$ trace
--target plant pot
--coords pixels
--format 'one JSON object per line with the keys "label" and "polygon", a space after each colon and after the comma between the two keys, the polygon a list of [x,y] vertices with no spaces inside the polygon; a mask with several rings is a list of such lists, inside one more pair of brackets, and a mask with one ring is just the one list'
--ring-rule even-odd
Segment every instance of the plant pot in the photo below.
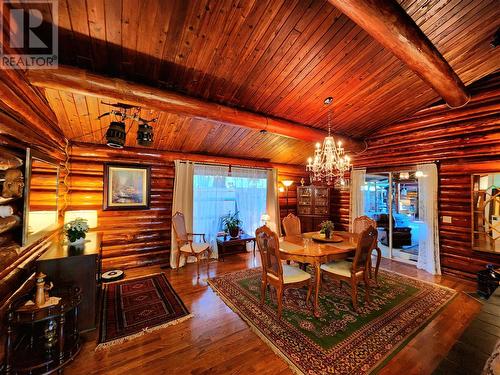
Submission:
{"label": "plant pot", "polygon": [[68,241],[69,246],[79,246],[84,245],[85,239],[84,237],[81,237],[72,242],[70,241]]}
{"label": "plant pot", "polygon": [[239,227],[231,227],[233,228],[229,228],[229,234],[231,238],[237,238],[239,235],[239,231],[240,231]]}
{"label": "plant pot", "polygon": [[331,234],[331,233],[330,229],[325,229],[324,234],[325,234],[325,238],[328,239],[330,238]]}

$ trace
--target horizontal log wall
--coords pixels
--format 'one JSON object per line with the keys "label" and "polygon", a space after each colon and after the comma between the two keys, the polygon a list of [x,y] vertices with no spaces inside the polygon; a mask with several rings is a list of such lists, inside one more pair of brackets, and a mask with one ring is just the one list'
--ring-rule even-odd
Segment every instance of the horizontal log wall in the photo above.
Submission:
{"label": "horizontal log wall", "polygon": [[[487,263],[500,264],[500,255],[471,250],[471,173],[500,171],[500,74],[495,74],[474,85],[471,89],[473,94],[471,102],[463,108],[450,110],[444,105],[438,105],[422,110],[410,118],[383,129],[368,139],[368,149],[363,156],[358,156],[354,161],[355,167],[362,167],[393,170],[400,166],[407,166],[427,162],[437,162],[439,174],[439,227],[441,262],[444,273],[470,278],[474,278],[477,271],[484,268]],[[344,198],[341,208],[339,221],[349,223],[348,204]],[[453,223],[447,224],[442,222],[442,216],[450,216]]]}
{"label": "horizontal log wall", "polygon": [[[171,223],[174,180],[174,159],[186,159],[198,161],[217,162],[224,164],[258,166],[272,166],[271,164],[253,161],[174,153],[127,148],[121,151],[99,146],[84,144],[76,144],[71,148],[70,181],[71,189],[68,210],[96,210],[98,215],[98,229],[103,232],[103,244],[102,263],[103,269],[127,268],[168,262],[171,242]],[[108,163],[127,163],[151,166],[151,193],[150,210],[103,211],[103,177],[104,165]],[[289,212],[296,212],[296,187],[302,176],[302,168],[284,166],[278,166],[280,180],[292,179],[296,182],[289,190]],[[286,198],[284,193],[280,193],[281,215],[286,215]]]}

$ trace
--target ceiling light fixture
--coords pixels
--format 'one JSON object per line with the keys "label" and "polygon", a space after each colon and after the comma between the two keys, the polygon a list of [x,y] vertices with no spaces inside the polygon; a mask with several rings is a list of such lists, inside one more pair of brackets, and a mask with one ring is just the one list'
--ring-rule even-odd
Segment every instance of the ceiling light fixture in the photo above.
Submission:
{"label": "ceiling light fixture", "polygon": [[110,147],[120,149],[124,147],[125,142],[126,138],[125,123],[121,121],[120,122],[112,121],[109,127],[106,132],[106,144]]}
{"label": "ceiling light fixture", "polygon": [[[333,185],[337,187],[346,188],[349,182],[348,178],[346,178],[345,173],[350,170],[351,166],[349,156],[345,155],[345,151],[340,140],[336,143],[334,138],[331,134],[331,109],[328,112],[328,136],[324,139],[323,144],[317,143],[313,157],[308,158],[306,167],[306,171],[310,172],[312,181],[324,182],[328,185]],[[327,97],[324,101],[324,105],[330,105],[333,101],[333,97]]]}

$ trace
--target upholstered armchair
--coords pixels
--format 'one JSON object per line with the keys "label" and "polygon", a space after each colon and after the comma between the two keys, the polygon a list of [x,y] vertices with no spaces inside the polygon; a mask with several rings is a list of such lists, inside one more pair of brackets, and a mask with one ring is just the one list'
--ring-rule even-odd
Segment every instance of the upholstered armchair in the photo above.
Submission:
{"label": "upholstered armchair", "polygon": [[[187,233],[184,216],[181,212],[177,212],[172,216],[172,221],[178,248],[178,252],[176,261],[177,271],[179,268],[181,255],[195,257],[197,261],[197,273],[199,278],[199,268],[200,260],[204,254],[206,255],[207,263],[207,273],[209,269],[209,263],[212,252],[210,244],[206,242],[205,235],[204,233]],[[194,242],[193,239],[196,236],[201,237],[201,242]]]}

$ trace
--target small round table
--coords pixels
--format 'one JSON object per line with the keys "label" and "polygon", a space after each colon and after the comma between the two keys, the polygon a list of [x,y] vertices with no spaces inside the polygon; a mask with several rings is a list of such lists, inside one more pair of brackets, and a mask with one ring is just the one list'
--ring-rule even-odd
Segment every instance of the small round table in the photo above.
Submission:
{"label": "small round table", "polygon": [[40,308],[35,305],[24,305],[31,295],[25,295],[11,304],[8,314],[7,333],[5,352],[5,374],[49,374],[55,372],[62,373],[62,368],[77,355],[80,349],[80,337],[78,327],[78,306],[81,300],[81,291],[77,288],[70,288],[53,294],[61,298],[58,304]]}

